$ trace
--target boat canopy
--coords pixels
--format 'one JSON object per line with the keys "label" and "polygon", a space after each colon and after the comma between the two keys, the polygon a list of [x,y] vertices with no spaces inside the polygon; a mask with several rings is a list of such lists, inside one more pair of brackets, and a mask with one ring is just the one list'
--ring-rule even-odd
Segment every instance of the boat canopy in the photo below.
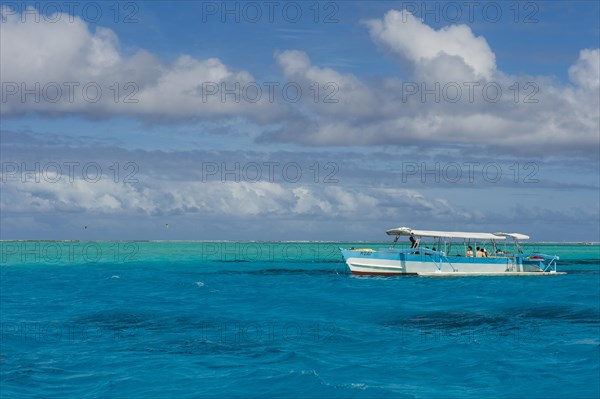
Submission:
{"label": "boat canopy", "polygon": [[497,232],[499,233],[494,233],[494,235],[508,237],[512,238],[516,240],[528,240],[530,237],[527,235],[522,234],[518,233],[505,233]]}
{"label": "boat canopy", "polygon": [[492,233],[462,232],[436,231],[424,230],[416,230],[405,227],[400,227],[399,228],[391,229],[385,232],[390,235],[408,236],[412,234],[416,236],[423,237],[450,238],[457,238],[477,240],[503,240],[507,237],[511,237],[515,239],[526,239],[530,237],[521,234],[515,233],[508,234],[504,233],[500,233],[496,234]]}

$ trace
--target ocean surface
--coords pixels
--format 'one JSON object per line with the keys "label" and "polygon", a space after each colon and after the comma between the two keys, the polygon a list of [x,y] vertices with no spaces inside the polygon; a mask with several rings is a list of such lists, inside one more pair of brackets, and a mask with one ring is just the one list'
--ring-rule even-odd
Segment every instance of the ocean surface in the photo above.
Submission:
{"label": "ocean surface", "polygon": [[561,256],[557,269],[569,274],[544,277],[476,277],[454,278],[395,277],[357,277],[349,275],[337,247],[368,244],[363,243],[169,242],[1,242],[0,291],[0,398],[170,398],[279,397],[304,398],[598,398],[600,394],[600,249],[598,245],[532,244],[528,249]]}

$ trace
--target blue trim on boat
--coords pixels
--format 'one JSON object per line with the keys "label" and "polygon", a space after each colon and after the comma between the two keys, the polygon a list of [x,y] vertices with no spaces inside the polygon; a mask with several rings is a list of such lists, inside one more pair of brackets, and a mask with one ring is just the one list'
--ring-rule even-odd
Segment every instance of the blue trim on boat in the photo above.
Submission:
{"label": "blue trim on boat", "polygon": [[449,256],[443,255],[439,252],[435,252],[427,249],[421,249],[419,254],[409,253],[405,251],[385,249],[373,252],[349,250],[350,249],[341,249],[345,259],[353,258],[368,259],[377,259],[397,261],[422,262],[429,263],[450,262],[454,264],[470,264],[474,263],[483,264],[506,264],[508,260],[517,259],[513,256],[493,257],[479,257]]}

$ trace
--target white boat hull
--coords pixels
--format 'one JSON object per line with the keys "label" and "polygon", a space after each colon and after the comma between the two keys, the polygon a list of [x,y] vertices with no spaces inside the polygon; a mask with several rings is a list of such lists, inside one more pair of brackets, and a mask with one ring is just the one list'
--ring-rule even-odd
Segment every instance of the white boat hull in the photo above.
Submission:
{"label": "white boat hull", "polygon": [[352,252],[348,251],[344,253],[346,262],[352,274],[361,275],[413,275],[437,277],[482,276],[535,276],[565,274],[554,271],[544,271],[537,262],[524,263],[514,258],[507,257],[499,258],[469,258],[453,259],[448,257],[435,259],[429,256],[411,256],[418,259],[407,260],[385,259],[377,257],[376,252],[355,252],[356,256],[351,256]]}

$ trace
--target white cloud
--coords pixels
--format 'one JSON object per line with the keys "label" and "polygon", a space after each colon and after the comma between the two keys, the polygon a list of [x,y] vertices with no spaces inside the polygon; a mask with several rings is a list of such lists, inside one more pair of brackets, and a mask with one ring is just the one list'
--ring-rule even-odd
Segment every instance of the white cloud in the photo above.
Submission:
{"label": "white cloud", "polygon": [[[340,83],[339,103],[333,104],[309,102],[303,105],[312,110],[302,120],[286,123],[280,131],[266,135],[264,139],[322,146],[340,145],[347,146],[382,145],[388,144],[430,146],[449,144],[500,146],[508,151],[533,155],[556,153],[581,155],[598,147],[600,97],[597,88],[593,86],[599,77],[593,66],[593,55],[599,52],[583,51],[572,70],[573,79],[585,86],[557,86],[555,82],[542,76],[510,76],[496,70],[494,82],[435,81],[423,80],[404,81],[392,78],[367,85],[355,76],[315,66],[304,52],[288,51],[275,56],[284,74],[302,82],[334,80]],[[461,91],[458,101],[452,102],[456,86]]]}
{"label": "white cloud", "polygon": [[[2,115],[11,115],[32,111],[54,113],[58,112],[81,113],[94,116],[122,114],[143,117],[149,116],[161,118],[242,116],[264,122],[283,111],[278,105],[269,103],[267,89],[259,85],[264,92],[257,100],[254,92],[244,91],[256,79],[247,71],[234,71],[215,58],[200,60],[183,54],[168,64],[143,49],[129,56],[121,51],[118,37],[112,30],[98,26],[93,33],[79,17],[41,18],[37,22],[34,15],[22,22],[19,12],[7,13],[3,6],[2,34],[0,38],[3,100]],[[229,96],[223,101],[222,93],[224,88],[236,89],[239,99]],[[24,89],[39,93],[40,100],[29,94],[23,98]],[[89,84],[94,85],[87,89],[83,88]],[[102,93],[98,96],[96,86]],[[36,13],[31,7],[28,12]]]}
{"label": "white cloud", "polygon": [[569,68],[569,76],[572,82],[573,82],[582,88],[596,90],[600,87],[600,49],[585,49],[580,51],[579,57],[576,63]]}
{"label": "white cloud", "polygon": [[5,179],[1,201],[3,212],[10,214],[50,213],[59,211],[70,213],[84,212],[93,215],[126,215],[185,214],[218,215],[225,217],[284,217],[316,216],[324,218],[345,217],[360,218],[368,214],[369,218],[398,217],[398,207],[411,214],[443,219],[457,217],[467,220],[473,219],[472,215],[451,205],[443,199],[427,197],[418,191],[406,189],[372,188],[365,191],[355,191],[335,185],[286,185],[269,182],[241,182],[153,181],[149,185],[117,183],[107,178],[94,182],[77,179],[71,182],[66,179],[55,179],[52,175],[37,182],[24,182],[7,176],[1,177]]}
{"label": "white cloud", "polygon": [[[324,116],[329,115],[335,115],[350,119],[372,117],[372,110],[378,106],[377,94],[367,84],[351,74],[343,74],[331,68],[321,68],[312,64],[308,54],[294,49],[275,53],[275,59],[285,79],[300,84],[306,94],[302,98],[302,106]],[[319,85],[319,96],[315,97],[316,92],[315,84]]]}
{"label": "white cloud", "polygon": [[[1,47],[1,65],[4,82],[25,82],[29,87],[35,82],[97,82],[104,88],[104,95],[98,103],[85,102],[78,94],[72,104],[65,94],[58,103],[22,101],[18,94],[9,97],[2,107],[3,116],[35,111],[56,115],[78,113],[94,116],[128,115],[137,118],[151,118],[161,121],[185,121],[191,118],[227,118],[237,124],[246,124],[248,119],[268,128],[260,140],[286,142],[316,146],[418,145],[422,148],[460,144],[469,147],[494,146],[513,153],[540,154],[597,155],[599,125],[600,49],[583,49],[568,73],[573,84],[560,85],[548,77],[531,75],[511,76],[496,68],[495,57],[485,38],[476,36],[466,25],[454,25],[435,30],[405,11],[390,10],[383,18],[364,22],[373,39],[413,65],[413,74],[407,82],[394,77],[365,80],[352,74],[315,65],[307,53],[299,50],[288,50],[275,53],[275,59],[284,80],[299,83],[304,91],[300,102],[295,103],[277,100],[271,104],[265,90],[259,102],[236,101],[230,96],[224,102],[219,94],[203,97],[202,83],[214,83],[231,88],[236,82],[242,86],[256,79],[249,71],[232,69],[217,58],[198,59],[183,54],[168,64],[143,49],[129,56],[121,51],[118,38],[112,30],[97,27],[93,33],[80,18],[61,18],[55,23],[30,19],[23,23],[17,13],[8,16],[2,24]],[[140,90],[133,95],[137,103],[115,102],[110,88],[115,81],[123,83],[133,81]],[[456,86],[462,91],[456,103],[452,99]],[[501,89],[501,95],[492,101],[489,96],[495,97],[495,86]],[[121,86],[120,101],[130,92]],[[319,83],[319,96],[315,99],[314,82]],[[428,90],[438,94],[423,94]]]}
{"label": "white cloud", "polygon": [[467,25],[453,25],[436,30],[427,25],[407,11],[390,10],[382,20],[378,19],[367,20],[363,23],[368,26],[372,39],[389,49],[397,55],[411,62],[417,71],[424,75],[434,79],[438,78],[470,80],[491,79],[496,69],[495,56],[485,39],[481,36],[476,37]]}

